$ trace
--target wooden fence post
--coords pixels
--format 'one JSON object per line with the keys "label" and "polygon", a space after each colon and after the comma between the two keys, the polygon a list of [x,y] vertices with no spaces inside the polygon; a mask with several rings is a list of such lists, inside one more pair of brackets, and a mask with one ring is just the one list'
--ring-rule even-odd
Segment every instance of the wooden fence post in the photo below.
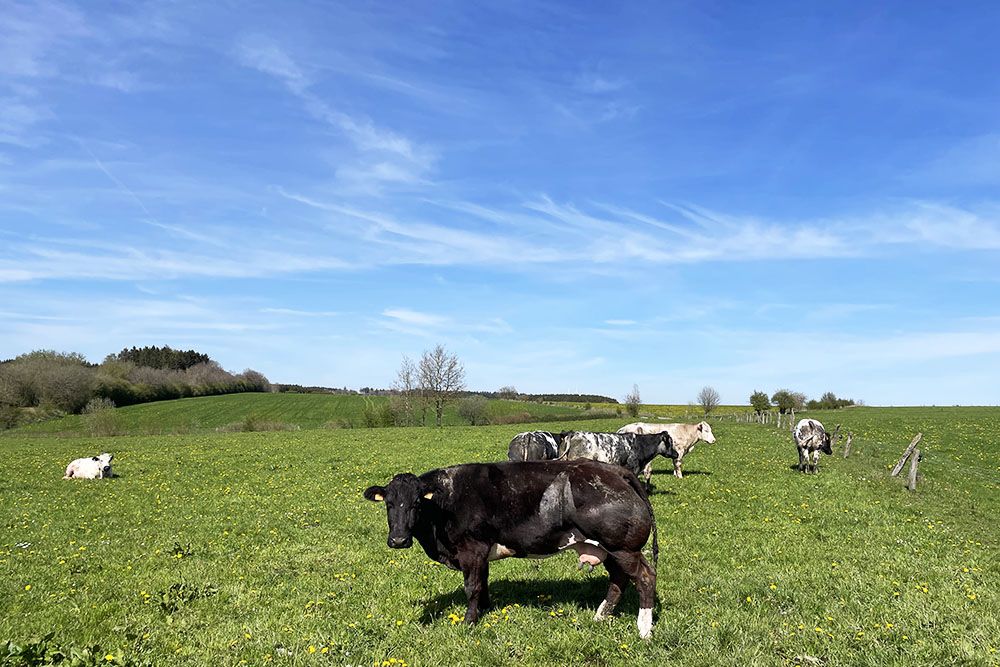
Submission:
{"label": "wooden fence post", "polygon": [[845,445],[843,454],[843,458],[848,458],[851,448],[853,436],[853,432],[849,432]]}
{"label": "wooden fence post", "polygon": [[918,466],[920,458],[920,449],[918,448],[913,451],[909,472],[908,487],[910,491],[916,491],[917,482]]}
{"label": "wooden fence post", "polygon": [[891,472],[891,476],[895,477],[901,472],[906,460],[911,454],[916,446],[920,441],[922,437],[922,433],[918,433],[904,451],[902,456],[894,467]]}

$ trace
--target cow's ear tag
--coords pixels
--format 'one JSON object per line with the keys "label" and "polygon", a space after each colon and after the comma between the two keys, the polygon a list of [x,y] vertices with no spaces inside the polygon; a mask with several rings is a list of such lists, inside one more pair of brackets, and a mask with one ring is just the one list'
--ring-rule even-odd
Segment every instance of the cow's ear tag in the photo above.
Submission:
{"label": "cow's ear tag", "polygon": [[373,494],[373,500],[377,502],[381,502],[385,499],[384,498],[381,494],[377,493]]}
{"label": "cow's ear tag", "polygon": [[423,498],[428,500],[432,499],[433,495],[433,492],[428,492],[423,495]]}

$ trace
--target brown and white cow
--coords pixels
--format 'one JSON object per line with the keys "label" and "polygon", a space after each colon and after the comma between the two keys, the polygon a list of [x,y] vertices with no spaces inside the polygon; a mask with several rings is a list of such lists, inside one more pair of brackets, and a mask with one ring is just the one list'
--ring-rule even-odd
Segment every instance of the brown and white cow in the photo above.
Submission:
{"label": "brown and white cow", "polygon": [[[711,444],[717,442],[710,426],[707,422],[703,421],[697,424],[671,423],[644,423],[640,422],[629,424],[618,429],[617,433],[628,433],[645,434],[667,432],[671,437],[677,456],[673,462],[675,477],[683,478],[682,467],[682,461],[685,455],[691,451],[699,440]],[[642,472],[648,486],[652,473],[652,461],[644,467]]]}
{"label": "brown and white cow", "polygon": [[837,431],[832,435],[826,431],[823,425],[817,419],[805,418],[799,421],[793,430],[793,439],[797,448],[799,456],[798,471],[803,472],[809,472],[816,473],[819,459],[821,452],[832,455],[832,441]]}

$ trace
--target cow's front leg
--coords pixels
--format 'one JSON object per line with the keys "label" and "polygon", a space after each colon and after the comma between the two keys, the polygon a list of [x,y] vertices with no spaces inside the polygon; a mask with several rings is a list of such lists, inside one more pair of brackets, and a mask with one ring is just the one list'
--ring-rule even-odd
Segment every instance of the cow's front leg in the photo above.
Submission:
{"label": "cow's front leg", "polygon": [[468,602],[467,612],[464,619],[466,623],[475,623],[483,610],[489,607],[488,574],[489,563],[488,558],[489,549],[486,545],[477,544],[467,546],[458,556],[459,565],[464,575],[465,584],[464,588]]}
{"label": "cow's front leg", "polygon": [[652,461],[648,462],[643,470],[647,492],[651,489]]}
{"label": "cow's front leg", "polygon": [[812,453],[812,473],[817,473],[818,464],[820,456],[820,450],[814,450]]}
{"label": "cow's front leg", "polygon": [[674,473],[675,477],[679,478],[683,478],[682,469],[682,456],[678,456],[677,458],[673,460]]}

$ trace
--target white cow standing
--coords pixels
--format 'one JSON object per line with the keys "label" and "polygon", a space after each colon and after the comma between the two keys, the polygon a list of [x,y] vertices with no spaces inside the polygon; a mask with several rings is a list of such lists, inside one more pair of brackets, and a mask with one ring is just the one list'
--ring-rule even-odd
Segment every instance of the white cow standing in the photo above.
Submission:
{"label": "white cow standing", "polygon": [[111,463],[113,455],[109,453],[103,453],[98,456],[86,458],[80,458],[73,461],[67,466],[65,475],[63,479],[71,479],[75,478],[88,479],[109,478],[113,476],[112,472]]}
{"label": "white cow standing", "polygon": [[[809,472],[816,473],[821,452],[832,456],[832,441],[833,437],[817,419],[804,418],[797,423],[793,431],[793,439],[797,448],[799,456],[798,470],[802,472]],[[840,430],[838,425],[834,435]]]}
{"label": "white cow standing", "polygon": [[[671,423],[644,423],[640,422],[629,424],[618,429],[617,433],[629,433],[646,434],[666,432],[670,435],[675,449],[678,455],[674,462],[674,475],[679,478],[683,478],[682,467],[682,460],[687,453],[693,450],[695,443],[700,440],[710,444],[717,442],[710,426],[707,422],[703,421],[697,424]],[[648,486],[652,473],[652,461],[642,471]]]}

